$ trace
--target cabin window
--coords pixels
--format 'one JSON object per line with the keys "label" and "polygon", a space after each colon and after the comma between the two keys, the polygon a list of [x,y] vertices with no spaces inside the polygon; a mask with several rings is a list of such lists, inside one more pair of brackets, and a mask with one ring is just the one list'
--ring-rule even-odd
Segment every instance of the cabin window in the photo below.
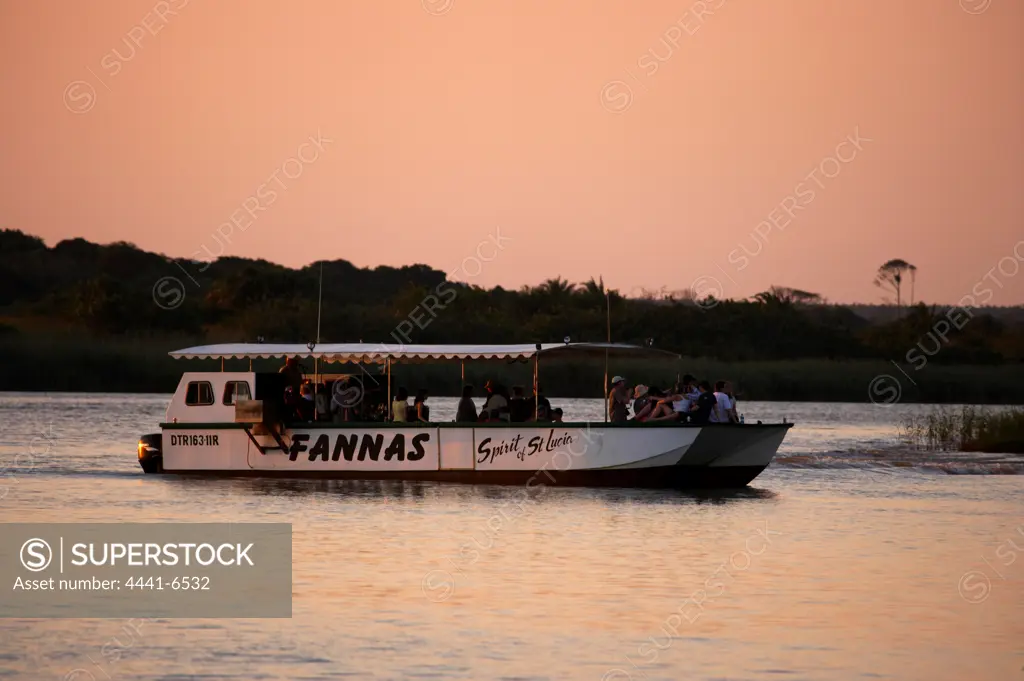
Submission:
{"label": "cabin window", "polygon": [[188,383],[186,392],[185,403],[189,406],[206,406],[214,404],[214,395],[211,383],[207,381],[195,381]]}
{"label": "cabin window", "polygon": [[251,400],[251,395],[249,385],[246,381],[228,381],[225,385],[223,397],[223,404],[229,406],[235,405],[238,400]]}

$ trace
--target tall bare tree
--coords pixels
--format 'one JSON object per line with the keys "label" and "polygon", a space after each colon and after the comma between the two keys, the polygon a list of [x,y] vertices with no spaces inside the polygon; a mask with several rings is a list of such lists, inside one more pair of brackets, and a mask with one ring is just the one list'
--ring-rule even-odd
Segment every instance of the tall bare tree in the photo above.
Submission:
{"label": "tall bare tree", "polygon": [[911,280],[911,286],[913,291],[913,283],[916,277],[916,267],[903,259],[892,259],[880,266],[874,280],[875,285],[884,290],[891,291],[896,295],[897,313],[899,317],[902,300],[901,295],[904,278],[909,273]]}
{"label": "tall bare tree", "polygon": [[913,264],[909,265],[909,269],[911,284],[910,302],[910,306],[913,307],[915,299],[915,292],[916,274],[917,268]]}

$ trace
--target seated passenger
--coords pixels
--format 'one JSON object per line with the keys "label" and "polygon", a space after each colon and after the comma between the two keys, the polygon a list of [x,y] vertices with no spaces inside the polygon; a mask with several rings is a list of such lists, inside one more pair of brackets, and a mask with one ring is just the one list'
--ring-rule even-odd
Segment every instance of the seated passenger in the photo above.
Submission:
{"label": "seated passenger", "polygon": [[462,397],[459,402],[455,421],[460,422],[475,422],[478,418],[476,407],[472,398],[473,390],[473,385],[465,385],[463,389]]}
{"label": "seated passenger", "polygon": [[524,390],[522,386],[514,386],[509,408],[510,421],[517,422],[523,422],[527,421],[532,411],[532,404],[529,403],[524,396]]}
{"label": "seated passenger", "polygon": [[676,411],[684,414],[688,414],[698,398],[700,393],[696,386],[696,379],[691,375],[687,374],[683,376],[682,385],[679,392],[683,398],[673,403],[673,407]]}
{"label": "seated passenger", "polygon": [[563,410],[560,408],[554,408],[551,413],[552,417],[552,421],[556,423],[563,423]]}
{"label": "seated passenger", "polygon": [[430,409],[425,403],[428,397],[428,391],[425,389],[419,389],[414,401],[413,414],[413,420],[421,422],[429,422],[429,413]]}
{"label": "seated passenger", "polygon": [[492,381],[488,380],[484,387],[488,394],[484,405],[481,411],[481,420],[508,420],[508,400],[504,394],[504,389],[498,384]]}
{"label": "seated passenger", "polygon": [[727,395],[731,403],[730,420],[735,423],[739,423],[741,422],[738,410],[737,400],[732,383],[726,380],[724,391]]}
{"label": "seated passenger", "polygon": [[391,409],[392,421],[397,422],[408,422],[408,412],[409,408],[408,401],[408,393],[405,387],[399,387],[391,405]]}
{"label": "seated passenger", "polygon": [[353,405],[358,403],[362,394],[357,384],[350,377],[345,377],[331,384],[329,391],[331,398],[330,407],[334,423],[356,421]]}
{"label": "seated passenger", "polygon": [[646,421],[652,412],[654,407],[648,395],[649,388],[642,384],[638,384],[634,390],[634,399],[633,406],[634,416],[633,420],[640,422]]}
{"label": "seated passenger", "polygon": [[[544,395],[542,386],[538,385],[535,392],[535,398],[531,404],[531,416],[529,420],[534,421],[551,421],[551,406],[549,401]],[[532,413],[534,406],[536,409],[536,414]]]}
{"label": "seated passenger", "polygon": [[298,392],[290,385],[285,388],[283,399],[285,420],[299,420],[298,410],[299,402],[299,397]]}
{"label": "seated passenger", "polygon": [[679,420],[681,417],[674,405],[685,399],[683,394],[679,390],[674,390],[666,394],[652,388],[650,392],[654,403],[654,407],[647,420],[649,421],[672,420]]}
{"label": "seated passenger", "polygon": [[699,396],[690,413],[691,423],[708,424],[711,413],[716,404],[716,400],[711,390],[711,387],[708,381],[702,381],[698,384]]}
{"label": "seated passenger", "polygon": [[308,383],[302,383],[300,390],[300,397],[297,407],[297,414],[300,421],[313,421],[315,416],[315,410],[313,390],[313,386]]}

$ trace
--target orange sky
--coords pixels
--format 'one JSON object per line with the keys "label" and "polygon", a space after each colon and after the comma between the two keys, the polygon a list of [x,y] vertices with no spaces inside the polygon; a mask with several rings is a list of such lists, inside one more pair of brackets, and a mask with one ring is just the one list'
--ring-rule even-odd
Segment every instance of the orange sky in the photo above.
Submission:
{"label": "orange sky", "polygon": [[0,224],[55,241],[75,235],[102,242],[125,240],[173,256],[232,254],[299,266],[321,258],[345,258],[361,266],[424,262],[475,284],[516,287],[559,275],[578,282],[597,275],[619,290],[697,288],[731,297],[745,297],[776,283],[816,291],[837,302],[880,300],[871,280],[878,264],[897,256],[918,265],[917,297],[952,303],[986,280],[994,304],[1022,304],[1024,240],[1024,3],[1014,0],[905,0],[895,3],[788,0],[609,1],[577,0],[405,0],[393,2],[222,0],[109,0],[86,2],[0,0],[0,54],[2,58]]}

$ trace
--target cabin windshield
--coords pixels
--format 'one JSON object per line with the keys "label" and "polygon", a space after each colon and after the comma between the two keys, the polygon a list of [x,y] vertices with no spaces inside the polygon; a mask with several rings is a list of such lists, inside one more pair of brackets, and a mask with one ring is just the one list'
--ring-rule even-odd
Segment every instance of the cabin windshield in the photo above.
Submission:
{"label": "cabin windshield", "polygon": [[192,381],[187,384],[185,402],[187,406],[206,406],[214,404],[212,384],[208,381]]}
{"label": "cabin windshield", "polygon": [[247,381],[228,381],[225,385],[223,397],[223,404],[229,406],[235,405],[239,400],[251,400],[251,394],[249,386]]}

